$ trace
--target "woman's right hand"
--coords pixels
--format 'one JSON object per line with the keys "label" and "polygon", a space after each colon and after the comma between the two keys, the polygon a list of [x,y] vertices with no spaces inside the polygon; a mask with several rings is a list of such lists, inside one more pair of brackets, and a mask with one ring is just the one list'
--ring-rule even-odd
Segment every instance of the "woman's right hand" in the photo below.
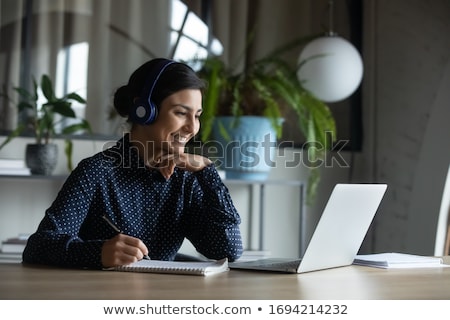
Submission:
{"label": "woman's right hand", "polygon": [[161,157],[148,166],[158,169],[167,181],[170,178],[174,171],[175,167],[178,167],[184,170],[193,172],[202,170],[213,162],[209,159],[200,155],[185,153],[179,154],[168,154]]}
{"label": "woman's right hand", "polygon": [[112,267],[122,265],[130,264],[139,260],[143,259],[144,255],[148,255],[148,250],[144,243],[140,239],[127,235],[121,233],[110,239],[105,241],[102,247],[101,259],[103,267]]}

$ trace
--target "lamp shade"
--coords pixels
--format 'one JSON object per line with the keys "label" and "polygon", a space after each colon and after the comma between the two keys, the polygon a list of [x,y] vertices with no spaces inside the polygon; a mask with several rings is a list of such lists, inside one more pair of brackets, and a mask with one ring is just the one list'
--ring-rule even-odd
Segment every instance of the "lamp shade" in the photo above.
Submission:
{"label": "lamp shade", "polygon": [[316,39],[306,45],[299,57],[299,63],[303,64],[299,69],[297,75],[303,86],[316,96],[319,99],[325,102],[336,102],[344,99],[350,96],[358,87],[362,79],[363,71],[363,65],[361,57],[356,49],[351,43],[339,36],[325,36]]}

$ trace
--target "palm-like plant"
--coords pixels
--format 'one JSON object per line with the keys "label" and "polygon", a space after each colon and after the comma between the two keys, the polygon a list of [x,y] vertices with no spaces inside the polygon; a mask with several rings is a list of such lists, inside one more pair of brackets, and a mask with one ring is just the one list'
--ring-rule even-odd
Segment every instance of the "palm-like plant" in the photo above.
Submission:
{"label": "palm-like plant", "polygon": [[[282,135],[283,122],[279,119],[284,117],[289,109],[294,111],[298,117],[298,127],[305,138],[305,150],[308,154],[309,159],[320,159],[324,156],[324,152],[331,147],[330,137],[336,137],[336,126],[334,118],[328,106],[305,89],[298,79],[297,74],[298,67],[294,68],[278,55],[284,50],[275,50],[274,53],[256,61],[249,65],[241,72],[236,73],[234,69],[226,66],[219,57],[209,57],[200,62],[204,65],[198,74],[208,83],[204,95],[201,132],[200,136],[202,141],[209,141],[212,137],[212,129],[216,116],[234,116],[236,125],[242,115],[253,115],[269,117],[279,139]],[[314,196],[319,180],[318,170],[311,170],[307,191],[307,198],[310,204]],[[225,128],[220,128],[221,134],[226,138],[228,134]]]}
{"label": "palm-like plant", "polygon": [[211,57],[203,60],[203,67],[198,74],[205,79],[208,84],[204,97],[204,105],[201,137],[204,141],[210,139],[213,121],[216,116],[234,116],[238,122],[240,115],[258,115],[270,118],[279,138],[282,134],[282,124],[279,120],[289,108],[295,111],[298,116],[298,124],[301,131],[305,136],[307,141],[316,141],[326,146],[326,131],[335,132],[336,128],[334,119],[330,110],[326,104],[315,97],[301,85],[296,75],[296,70],[291,67],[283,60],[276,58],[265,58],[255,62],[243,72],[236,74],[230,69],[217,57]]}
{"label": "palm-like plant", "polygon": [[[39,96],[39,85],[33,77],[33,88],[32,92],[20,87],[13,88],[19,94],[19,101],[17,104],[19,115],[26,111],[26,116],[23,121],[19,123],[16,129],[12,131],[0,146],[0,149],[7,144],[14,138],[27,131],[32,132],[35,138],[36,144],[48,144],[55,135],[57,126],[60,124],[62,128],[60,133],[63,135],[69,135],[81,130],[86,130],[91,131],[89,123],[86,119],[81,119],[77,122],[64,126],[64,123],[68,118],[75,119],[76,115],[72,107],[73,100],[85,105],[86,100],[74,92],[69,93],[60,98],[56,97],[52,82],[48,75],[43,74],[40,83],[40,88],[46,101],[40,105],[38,104]],[[70,171],[73,168],[72,161],[72,156],[73,144],[70,138],[65,138],[65,153],[67,157],[67,166]],[[0,94],[12,102],[14,101],[6,94]]]}

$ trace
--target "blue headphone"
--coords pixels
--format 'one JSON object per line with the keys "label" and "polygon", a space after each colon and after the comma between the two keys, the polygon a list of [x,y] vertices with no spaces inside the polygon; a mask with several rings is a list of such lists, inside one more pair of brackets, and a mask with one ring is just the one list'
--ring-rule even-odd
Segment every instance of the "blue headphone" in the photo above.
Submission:
{"label": "blue headphone", "polygon": [[152,94],[155,86],[158,80],[164,71],[167,67],[176,62],[171,60],[162,60],[159,64],[149,76],[146,81],[146,83],[139,98],[134,101],[134,104],[131,110],[130,115],[131,120],[135,123],[146,125],[153,123],[156,119],[158,114],[157,106],[153,103],[152,98]]}

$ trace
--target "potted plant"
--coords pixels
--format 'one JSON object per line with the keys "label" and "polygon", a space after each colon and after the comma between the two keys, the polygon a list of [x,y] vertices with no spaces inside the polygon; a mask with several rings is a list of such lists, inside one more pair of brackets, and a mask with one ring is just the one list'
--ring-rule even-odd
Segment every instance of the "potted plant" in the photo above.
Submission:
{"label": "potted plant", "polygon": [[[201,132],[200,137],[204,143],[213,140],[232,147],[223,149],[233,153],[229,156],[223,155],[224,162],[231,161],[235,164],[240,164],[240,168],[230,168],[232,164],[226,163],[225,168],[228,178],[228,172],[243,170],[248,172],[254,169],[261,170],[255,166],[251,168],[242,168],[242,163],[253,163],[249,161],[237,161],[237,153],[248,153],[249,149],[243,152],[236,146],[248,144],[248,135],[246,142],[236,142],[237,136],[232,130],[242,128],[253,135],[257,127],[267,127],[268,122],[273,135],[278,139],[282,136],[283,120],[289,110],[294,111],[298,118],[298,126],[305,138],[304,150],[313,162],[323,157],[326,149],[331,147],[330,137],[335,138],[336,127],[334,117],[326,104],[313,96],[309,91],[304,88],[297,77],[297,71],[300,66],[294,67],[281,58],[281,53],[297,45],[300,41],[296,40],[292,43],[274,51],[270,54],[246,66],[241,72],[237,72],[234,68],[226,66],[219,57],[212,56],[200,61],[203,66],[198,73],[206,81],[207,85],[204,95]],[[307,199],[312,200],[320,177],[317,168],[311,167],[307,190]],[[264,138],[259,138],[254,145],[261,144]],[[264,151],[267,156],[267,150],[262,150],[259,155],[260,161]],[[256,179],[264,179],[264,175],[258,175]],[[246,173],[245,179],[252,178]],[[309,41],[310,37],[301,41]],[[252,123],[257,125],[249,127]]]}
{"label": "potted plant", "polygon": [[[33,90],[32,92],[20,87],[13,88],[19,94],[19,103],[17,103],[18,110],[20,115],[24,115],[18,125],[16,129],[12,131],[0,146],[0,150],[14,138],[25,132],[30,132],[35,138],[35,143],[31,143],[26,146],[25,161],[32,174],[48,175],[52,173],[56,165],[58,152],[57,145],[51,142],[56,132],[57,125],[61,127],[60,134],[65,135],[69,135],[82,130],[86,130],[90,131],[90,126],[87,120],[81,119],[75,123],[65,123],[68,118],[75,119],[76,115],[72,107],[72,102],[76,101],[85,105],[86,100],[74,92],[69,93],[60,98],[56,97],[52,82],[48,75],[43,74],[41,78],[40,87],[42,93],[46,100],[41,104],[39,104],[39,85],[33,77]],[[67,159],[67,168],[72,171],[72,150],[73,145],[70,138],[65,138],[65,152]],[[13,101],[8,95],[3,93],[1,96],[6,97],[9,101]]]}

